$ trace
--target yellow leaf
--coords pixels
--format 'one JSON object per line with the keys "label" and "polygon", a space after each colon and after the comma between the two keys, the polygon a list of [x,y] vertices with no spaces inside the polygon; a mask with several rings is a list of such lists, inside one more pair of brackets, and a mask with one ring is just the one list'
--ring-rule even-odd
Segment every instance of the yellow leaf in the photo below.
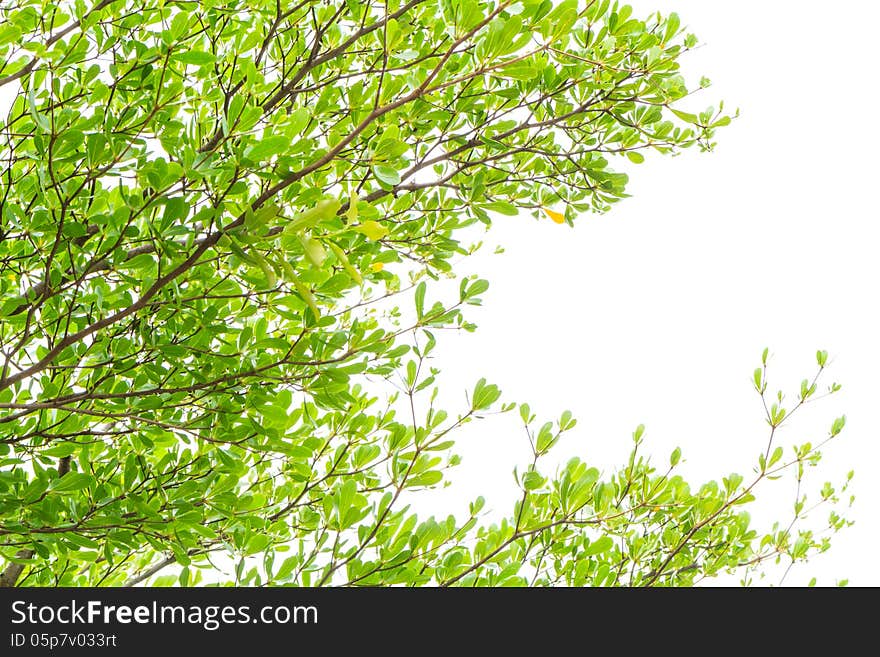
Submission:
{"label": "yellow leaf", "polygon": [[319,241],[301,234],[300,239],[306,257],[313,266],[320,268],[327,256],[326,252],[323,248]]}
{"label": "yellow leaf", "polygon": [[294,283],[297,279],[295,271],[290,263],[283,257],[279,257],[276,262],[279,266],[281,270],[282,274],[287,281]]}
{"label": "yellow leaf", "polygon": [[256,263],[266,277],[269,288],[274,288],[277,283],[277,278],[272,268],[267,260],[261,255],[255,252],[251,254],[256,261]]}
{"label": "yellow leaf", "polygon": [[298,278],[294,277],[293,280],[294,285],[299,295],[307,304],[312,311],[316,319],[319,319],[321,315],[314,296],[309,288],[301,282]]}
{"label": "yellow leaf", "polygon": [[350,195],[349,206],[346,215],[349,223],[357,222],[358,216],[358,204],[359,200],[357,192],[350,190],[349,197]]}
{"label": "yellow leaf", "polygon": [[312,227],[320,221],[333,217],[341,205],[339,199],[324,199],[319,201],[314,207],[304,210],[285,226],[283,233],[287,235],[295,235],[304,229]]}
{"label": "yellow leaf", "polygon": [[340,263],[358,285],[361,285],[363,281],[360,274],[351,264],[346,254],[339,246],[332,242],[328,242],[328,245],[336,256]]}
{"label": "yellow leaf", "polygon": [[375,262],[370,265],[370,269],[374,272],[379,272],[383,270],[384,268],[384,263],[380,262]]}
{"label": "yellow leaf", "polygon": [[542,207],[543,210],[551,220],[558,224],[564,224],[565,220],[564,214],[551,210],[545,207]]}
{"label": "yellow leaf", "polygon": [[389,232],[389,230],[378,222],[370,220],[362,223],[354,229],[363,234],[369,239],[375,241],[385,237]]}

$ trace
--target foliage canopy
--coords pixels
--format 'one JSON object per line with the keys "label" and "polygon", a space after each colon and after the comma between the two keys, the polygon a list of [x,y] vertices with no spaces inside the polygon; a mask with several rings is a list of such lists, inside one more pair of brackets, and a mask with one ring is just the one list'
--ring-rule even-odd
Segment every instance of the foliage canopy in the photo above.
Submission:
{"label": "foliage canopy", "polygon": [[[431,353],[441,329],[473,329],[462,312],[489,287],[485,280],[463,277],[457,298],[439,299],[430,282],[454,274],[455,260],[470,250],[455,237],[465,227],[519,214],[571,225],[580,212],[603,211],[625,195],[626,175],[613,169],[613,159],[639,164],[647,153],[711,147],[714,131],[731,120],[719,108],[691,114],[680,105],[691,93],[679,71],[679,58],[697,43],[674,14],[637,19],[628,7],[601,0],[319,2],[102,0],[98,3],[22,0],[0,7],[0,85],[13,94],[0,128],[0,550],[4,585],[194,584],[206,580],[238,584],[685,585],[722,571],[753,568],[768,558],[800,559],[827,546],[827,537],[785,522],[764,535],[751,528],[745,507],[759,481],[790,470],[797,476],[818,460],[817,446],[806,445],[784,458],[773,433],[787,417],[780,401],[767,407],[770,437],[753,479],[735,475],[693,489],[669,467],[657,469],[639,453],[641,427],[629,462],[609,476],[575,458],[550,475],[541,460],[574,422],[569,413],[544,425],[522,404],[534,456],[517,474],[522,494],[502,523],[484,523],[478,499],[463,518],[421,519],[403,502],[406,492],[436,487],[456,460],[451,437],[458,426],[499,408],[500,389],[480,379],[459,415],[436,408]],[[802,389],[797,406],[817,391],[812,380]],[[388,383],[400,380],[399,393],[387,395]],[[819,500],[837,501],[829,485]],[[846,523],[832,514],[829,532]],[[766,394],[763,367],[755,386]],[[806,513],[799,495],[794,521]]]}

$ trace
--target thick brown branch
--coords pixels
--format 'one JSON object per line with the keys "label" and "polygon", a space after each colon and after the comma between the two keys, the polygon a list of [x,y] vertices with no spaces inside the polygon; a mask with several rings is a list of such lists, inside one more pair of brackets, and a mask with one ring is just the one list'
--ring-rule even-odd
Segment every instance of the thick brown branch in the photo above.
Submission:
{"label": "thick brown branch", "polygon": [[[25,564],[10,562],[0,575],[0,588],[10,588],[15,586],[17,581],[25,568]],[[17,552],[16,559],[29,559],[34,556],[34,551],[30,549],[22,549]]]}

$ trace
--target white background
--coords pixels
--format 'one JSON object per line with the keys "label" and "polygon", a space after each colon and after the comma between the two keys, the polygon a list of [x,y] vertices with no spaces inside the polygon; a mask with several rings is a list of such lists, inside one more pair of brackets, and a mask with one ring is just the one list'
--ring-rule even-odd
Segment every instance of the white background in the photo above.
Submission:
{"label": "white background", "polygon": [[[821,440],[836,415],[847,413],[846,430],[825,450],[821,470],[810,475],[816,487],[829,478],[836,484],[849,469],[855,468],[853,526],[837,535],[829,552],[790,573],[785,584],[805,584],[814,574],[822,586],[847,577],[851,585],[880,585],[880,567],[875,552],[880,491],[874,481],[878,452],[877,409],[880,367],[876,286],[880,276],[876,157],[878,152],[876,27],[880,22],[880,2],[756,1],[641,0],[631,3],[643,19],[651,11],[678,12],[684,25],[700,38],[701,47],[681,60],[689,83],[708,75],[714,86],[687,101],[687,109],[699,110],[723,98],[728,108],[741,110],[740,118],[719,133],[714,153],[689,152],[675,159],[656,155],[640,166],[629,166],[631,196],[605,215],[582,215],[572,228],[525,217],[500,217],[485,240],[490,245],[462,266],[491,280],[484,307],[468,314],[480,326],[475,335],[443,335],[437,365],[444,369],[445,393],[469,386],[481,375],[500,385],[508,400],[529,401],[539,417],[553,418],[570,408],[580,422],[560,447],[608,469],[624,461],[634,426],[646,423],[646,448],[662,466],[674,446],[683,447],[686,474],[695,484],[736,471],[748,475],[768,436],[761,403],[750,379],[765,346],[770,348],[769,386],[796,394],[801,380],[815,372],[815,350],[828,349],[830,364],[824,384],[840,381],[842,391],[805,409],[782,434],[783,444]],[[454,484],[424,507],[441,514],[462,500],[485,493],[496,513],[508,513],[515,496],[510,471],[527,457],[527,445],[515,417],[472,427],[458,437],[464,463],[451,473]],[[794,487],[776,481],[750,510],[757,521],[790,514]],[[503,256],[491,253],[496,242],[507,248]]]}

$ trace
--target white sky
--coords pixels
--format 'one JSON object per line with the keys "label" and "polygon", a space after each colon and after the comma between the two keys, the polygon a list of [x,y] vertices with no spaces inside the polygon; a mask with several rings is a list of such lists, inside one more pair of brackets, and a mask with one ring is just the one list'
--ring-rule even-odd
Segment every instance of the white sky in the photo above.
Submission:
{"label": "white sky", "polygon": [[[631,171],[630,197],[605,215],[583,215],[573,229],[528,218],[500,217],[486,241],[507,248],[500,257],[487,248],[464,265],[492,282],[483,307],[469,314],[480,326],[475,335],[443,336],[436,364],[444,369],[446,392],[469,386],[481,375],[500,386],[509,400],[528,401],[540,418],[554,419],[570,408],[580,423],[563,441],[565,448],[607,468],[624,460],[634,426],[646,423],[646,448],[662,464],[676,444],[685,452],[685,474],[696,483],[737,471],[748,476],[767,435],[760,400],[750,380],[765,345],[771,349],[770,386],[795,393],[802,379],[815,373],[815,350],[827,349],[832,363],[824,383],[841,382],[844,390],[806,410],[782,435],[784,444],[822,439],[835,416],[847,414],[845,432],[825,450],[821,471],[812,474],[815,487],[855,469],[853,526],[837,536],[829,552],[790,573],[785,584],[805,584],[814,574],[822,586],[847,577],[851,585],[880,585],[880,566],[872,546],[880,536],[877,524],[880,493],[872,471],[879,459],[877,415],[880,357],[876,287],[880,274],[876,155],[878,150],[875,29],[880,20],[880,3],[863,1],[837,3],[744,0],[722,3],[691,0],[636,0],[635,14],[676,11],[703,46],[682,61],[689,81],[706,74],[714,84],[694,101],[698,109],[722,99],[742,116],[718,134],[718,147],[711,155],[692,152],[677,158],[656,156]],[[460,434],[457,447],[465,461],[452,475],[454,485],[429,505],[437,513],[453,501],[485,493],[497,512],[508,511],[514,498],[510,472],[526,455],[526,443],[514,417]],[[769,504],[788,514],[793,498],[792,485],[764,488]]]}

